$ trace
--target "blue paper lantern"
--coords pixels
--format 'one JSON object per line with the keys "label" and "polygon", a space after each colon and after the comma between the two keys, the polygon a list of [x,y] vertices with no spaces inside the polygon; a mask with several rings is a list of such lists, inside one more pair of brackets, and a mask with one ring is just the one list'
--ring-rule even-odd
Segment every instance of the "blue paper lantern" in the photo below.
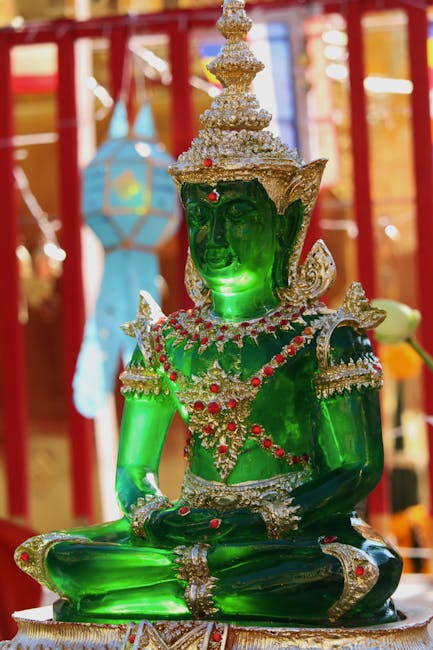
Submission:
{"label": "blue paper lantern", "polygon": [[86,323],[84,334],[73,383],[75,405],[79,412],[88,417],[95,417],[114,388],[120,359],[126,364],[133,351],[134,341],[120,330],[121,324],[134,318],[140,289],[146,289],[156,300],[160,301],[158,289],[159,264],[156,249],[177,230],[180,218],[175,187],[165,170],[172,160],[161,145],[156,141],[151,108],[148,103],[142,107],[130,133],[124,102],[117,102],[113,113],[108,136],[83,174],[82,211],[84,220],[101,241],[105,252],[104,271],[94,313]]}

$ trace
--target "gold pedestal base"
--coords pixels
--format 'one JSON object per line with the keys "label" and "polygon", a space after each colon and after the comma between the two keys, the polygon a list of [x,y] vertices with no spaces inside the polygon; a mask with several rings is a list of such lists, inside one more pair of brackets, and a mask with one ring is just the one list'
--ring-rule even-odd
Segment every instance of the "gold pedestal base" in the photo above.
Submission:
{"label": "gold pedestal base", "polygon": [[111,625],[86,623],[65,623],[52,621],[50,607],[17,612],[14,617],[18,625],[18,633],[12,641],[0,642],[0,650],[294,650],[298,649],[313,650],[371,650],[375,649],[410,650],[433,649],[433,640],[428,631],[428,626],[433,614],[424,610],[414,610],[407,613],[404,620],[388,625],[359,628],[296,628],[250,627],[212,622],[182,621],[166,621],[151,623],[143,621],[138,624]]}

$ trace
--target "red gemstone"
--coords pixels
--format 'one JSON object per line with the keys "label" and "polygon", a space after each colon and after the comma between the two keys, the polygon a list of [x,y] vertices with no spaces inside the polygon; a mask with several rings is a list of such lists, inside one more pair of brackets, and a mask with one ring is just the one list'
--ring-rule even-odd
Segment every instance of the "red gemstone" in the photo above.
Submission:
{"label": "red gemstone", "polygon": [[204,324],[205,329],[211,329],[212,327],[212,322],[208,321]]}
{"label": "red gemstone", "polygon": [[170,375],[169,377],[171,381],[176,381],[178,376],[177,372],[173,371]]}
{"label": "red gemstone", "polygon": [[218,446],[217,450],[219,454],[223,454],[227,453],[228,449],[227,445],[226,445],[223,444]]}
{"label": "red gemstone", "polygon": [[302,459],[304,462],[308,462],[309,460],[309,455],[307,453],[303,453],[302,455]]}
{"label": "red gemstone", "polygon": [[241,336],[240,338],[240,334],[237,334],[233,336],[233,340],[237,340],[236,341],[240,340]]}
{"label": "red gemstone", "polygon": [[247,321],[245,321],[241,323],[241,327],[245,328],[249,327],[250,323]]}
{"label": "red gemstone", "polygon": [[275,452],[276,457],[281,458],[285,456],[285,452],[283,448],[279,447]]}
{"label": "red gemstone", "polygon": [[280,325],[281,326],[286,326],[289,322],[289,320],[287,319],[282,319],[282,321],[281,319],[279,323]]}
{"label": "red gemstone", "polygon": [[283,314],[282,313],[281,311],[276,311],[274,314],[274,316],[279,317]]}
{"label": "red gemstone", "polygon": [[169,362],[164,363],[164,367],[163,365],[165,371],[168,371],[170,369],[171,365]]}
{"label": "red gemstone", "polygon": [[187,330],[183,330],[179,333],[182,334],[180,335],[184,337],[188,335],[188,331]]}
{"label": "red gemstone", "polygon": [[360,565],[355,568],[355,572],[356,576],[360,577],[364,575],[365,571],[364,567],[361,565]]}
{"label": "red gemstone", "polygon": [[262,432],[262,428],[261,426],[256,424],[257,425],[253,425],[251,430],[254,435],[258,435]]}
{"label": "red gemstone", "polygon": [[187,437],[187,439],[190,439],[192,437],[193,433],[191,429],[187,429],[186,433]]}
{"label": "red gemstone", "polygon": [[260,386],[261,382],[260,378],[258,377],[254,377],[253,379],[252,377],[251,384],[252,386],[256,387]]}
{"label": "red gemstone", "polygon": [[225,336],[221,334],[221,336],[220,334],[217,338],[218,341],[220,341],[224,340]]}
{"label": "red gemstone", "polygon": [[256,329],[252,329],[254,330],[251,330],[250,335],[253,336],[253,337],[258,335],[259,333]]}
{"label": "red gemstone", "polygon": [[287,354],[290,356],[295,356],[297,351],[296,347],[292,345],[289,345],[287,349]]}
{"label": "red gemstone", "polygon": [[30,558],[29,554],[26,552],[22,552],[20,556],[21,561],[26,562],[28,562]]}
{"label": "red gemstone", "polygon": [[212,202],[217,202],[219,197],[218,193],[214,191],[213,191],[209,193],[207,199]]}
{"label": "red gemstone", "polygon": [[323,539],[322,543],[325,544],[329,544],[334,542],[337,540],[337,536],[327,536]]}
{"label": "red gemstone", "polygon": [[165,355],[160,355],[159,359],[161,363],[165,362],[167,360],[167,356]]}
{"label": "red gemstone", "polygon": [[174,327],[175,330],[179,330],[182,329],[182,325],[181,327],[180,323],[177,323]]}
{"label": "red gemstone", "polygon": [[210,385],[210,391],[213,393],[218,393],[220,389],[219,385],[215,383],[214,383]]}
{"label": "red gemstone", "polygon": [[206,345],[208,343],[209,339],[206,337],[202,337],[200,340],[200,345]]}
{"label": "red gemstone", "polygon": [[170,318],[169,320],[169,324],[174,325],[176,325],[177,324],[177,320],[174,318]]}
{"label": "red gemstone", "polygon": [[230,399],[227,403],[228,408],[233,409],[237,406],[237,403],[235,399]]}
{"label": "red gemstone", "polygon": [[156,352],[161,352],[163,348],[164,347],[160,344],[157,344],[155,348]]}
{"label": "red gemstone", "polygon": [[199,338],[199,334],[196,332],[191,335],[191,340],[195,341],[196,340]]}
{"label": "red gemstone", "polygon": [[293,465],[294,464],[299,464],[300,460],[301,460],[299,456],[295,455],[292,458]]}
{"label": "red gemstone", "polygon": [[203,162],[203,165],[208,168],[212,167],[213,162],[212,159],[208,158],[205,158]]}
{"label": "red gemstone", "polygon": [[222,640],[222,635],[218,632],[214,632],[212,635],[212,641],[219,642]]}
{"label": "red gemstone", "polygon": [[304,343],[304,337],[302,336],[295,336],[294,338],[294,342],[298,345],[302,345],[300,344]]}
{"label": "red gemstone", "polygon": [[269,448],[272,447],[272,440],[269,438],[265,438],[264,442],[263,440],[263,445],[265,448]]}
{"label": "red gemstone", "polygon": [[277,363],[281,364],[285,363],[285,359],[284,355],[280,354],[276,354],[278,355],[275,355],[275,359],[277,362]]}
{"label": "red gemstone", "polygon": [[231,421],[227,424],[227,430],[232,432],[236,431],[237,427],[237,424],[235,422]]}
{"label": "red gemstone", "polygon": [[207,435],[211,434],[213,430],[211,426],[209,425],[207,425],[203,427],[203,432]]}
{"label": "red gemstone", "polygon": [[267,327],[267,331],[271,332],[275,331],[276,327],[274,325],[270,325]]}
{"label": "red gemstone", "polygon": [[220,330],[225,332],[226,331],[228,330],[228,326],[226,325],[222,325],[220,328]]}
{"label": "red gemstone", "polygon": [[373,364],[373,368],[378,371],[381,370],[381,365],[379,364]]}
{"label": "red gemstone", "polygon": [[194,404],[194,410],[198,411],[202,411],[204,407],[204,406],[203,402],[199,401],[196,401]]}
{"label": "red gemstone", "polygon": [[310,327],[306,327],[303,331],[304,334],[308,336],[312,335],[313,333],[313,329]]}
{"label": "red gemstone", "polygon": [[136,635],[134,634],[130,634],[128,638],[128,642],[131,644],[134,644],[136,637]]}
{"label": "red gemstone", "polygon": [[266,319],[262,318],[258,321],[260,325],[261,324],[265,324],[266,323]]}
{"label": "red gemstone", "polygon": [[215,518],[216,519],[211,519],[209,523],[210,528],[215,529],[219,528],[221,524],[221,519]]}
{"label": "red gemstone", "polygon": [[203,323],[203,319],[200,317],[198,317],[195,321],[196,324],[200,324]]}
{"label": "red gemstone", "polygon": [[178,511],[178,514],[181,516],[185,516],[190,513],[190,508],[186,506],[182,506]]}
{"label": "red gemstone", "polygon": [[264,373],[266,376],[270,376],[273,375],[274,371],[274,370],[271,366],[267,366],[265,367],[264,368]]}
{"label": "red gemstone", "polygon": [[215,402],[209,402],[207,406],[208,412],[212,414],[215,414],[219,412],[220,410],[220,406]]}

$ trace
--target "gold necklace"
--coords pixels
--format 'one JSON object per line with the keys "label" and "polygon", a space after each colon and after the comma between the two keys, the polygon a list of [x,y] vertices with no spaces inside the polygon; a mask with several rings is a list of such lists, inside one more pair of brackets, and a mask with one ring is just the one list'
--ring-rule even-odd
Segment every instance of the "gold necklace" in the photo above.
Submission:
{"label": "gold necklace", "polygon": [[163,367],[173,385],[174,391],[187,412],[189,425],[186,452],[190,457],[193,435],[198,436],[204,448],[212,450],[215,466],[223,480],[230,474],[237,462],[239,454],[247,438],[253,439],[260,447],[291,467],[305,467],[309,460],[308,454],[292,454],[276,443],[263,425],[258,422],[252,424],[248,422],[253,401],[259,392],[276,371],[296,356],[298,352],[313,341],[316,333],[322,326],[323,317],[319,317],[305,327],[285,346],[258,370],[246,379],[240,379],[241,372],[225,372],[217,360],[206,372],[187,378],[172,367],[164,348],[162,334],[158,335],[160,350],[159,362]]}

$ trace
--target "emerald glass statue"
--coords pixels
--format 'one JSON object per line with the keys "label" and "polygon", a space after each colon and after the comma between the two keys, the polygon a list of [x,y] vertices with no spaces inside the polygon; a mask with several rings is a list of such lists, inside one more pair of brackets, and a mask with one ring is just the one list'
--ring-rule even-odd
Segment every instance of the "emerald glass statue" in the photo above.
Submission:
{"label": "emerald glass statue", "polygon": [[[253,57],[244,39],[251,25],[241,0],[226,0],[218,27],[228,41],[210,68],[224,84],[224,90],[202,117],[203,129],[188,151],[170,168],[185,207],[190,248],[185,279],[195,307],[164,317],[150,297],[142,294],[137,319],[124,327],[138,345],[122,377],[125,402],[118,459],[117,494],[125,516],[119,521],[94,527],[52,533],[31,539],[16,550],[18,565],[61,596],[54,609],[57,621],[119,622],[146,619],[206,619],[286,625],[361,625],[397,620],[391,597],[398,583],[402,564],[397,552],[354,513],[355,505],[366,497],[381,477],[383,458],[378,393],[383,375],[365,332],[380,323],[385,313],[370,306],[359,284],[350,285],[341,308],[332,311],[319,301],[336,274],[333,261],[323,242],[317,241],[301,265],[301,252],[324,165],[322,159],[307,165],[266,129],[271,116],[259,107],[248,86],[262,65]],[[176,409],[188,425],[185,453],[188,459],[180,500],[171,504],[158,488],[158,469],[167,431]]]}

